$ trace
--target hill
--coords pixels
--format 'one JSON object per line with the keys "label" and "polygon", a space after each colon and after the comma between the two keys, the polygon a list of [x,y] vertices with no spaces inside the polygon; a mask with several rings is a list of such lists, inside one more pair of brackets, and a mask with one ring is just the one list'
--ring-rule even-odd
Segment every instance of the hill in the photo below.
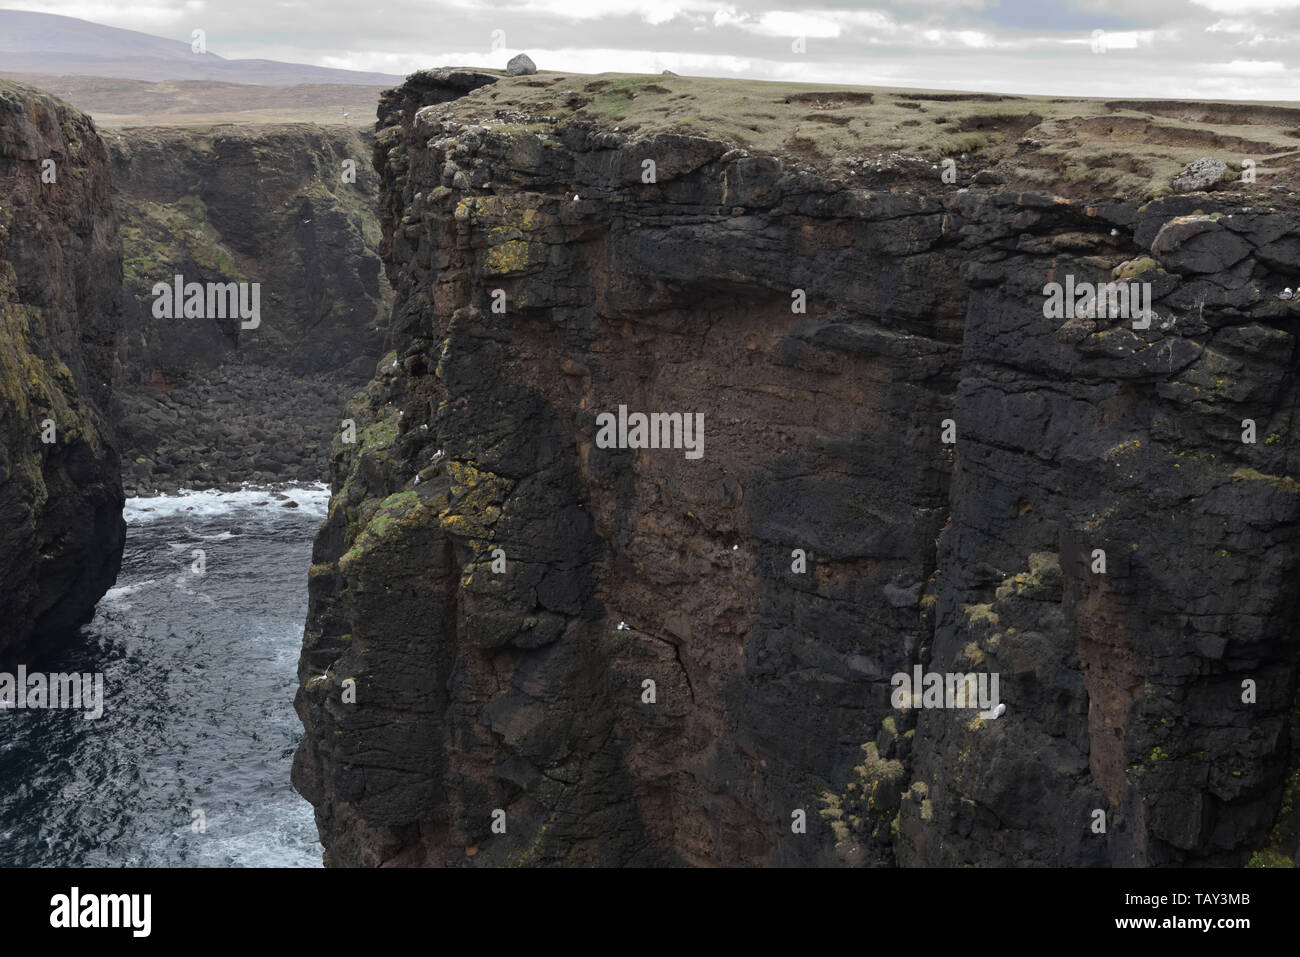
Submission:
{"label": "hill", "polygon": [[108,77],[153,81],[174,80],[205,81],[276,86],[310,83],[321,84],[393,85],[402,81],[401,76],[338,69],[260,59],[226,59],[212,52],[194,53],[190,43],[98,24],[77,18],[17,10],[0,10],[0,74],[39,74]]}
{"label": "hill", "polygon": [[211,81],[148,81],[118,78],[37,74],[0,74],[21,84],[47,91],[93,116],[98,124],[105,127],[174,126],[209,126],[219,124],[263,124],[310,123],[371,128],[374,122],[377,99],[385,87],[350,84],[302,84],[291,86],[269,86]]}

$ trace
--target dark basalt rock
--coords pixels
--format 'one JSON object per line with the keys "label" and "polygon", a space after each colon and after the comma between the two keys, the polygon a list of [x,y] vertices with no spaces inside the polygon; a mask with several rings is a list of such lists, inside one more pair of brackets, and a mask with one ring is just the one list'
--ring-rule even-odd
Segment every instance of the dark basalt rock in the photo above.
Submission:
{"label": "dark basalt rock", "polygon": [[[115,201],[123,227],[126,262],[126,334],[121,352],[120,438],[129,495],[244,482],[322,481],[328,473],[328,447],[346,397],[364,384],[381,352],[391,292],[378,273],[377,179],[370,165],[371,137],[351,128],[290,125],[204,130],[145,128],[123,130],[111,138]],[[238,318],[155,318],[153,286],[179,274],[188,282],[259,283],[261,325],[243,330]]]}
{"label": "dark basalt rock", "polygon": [[[117,223],[110,201],[108,156],[91,119],[42,92],[0,81],[0,354],[0,622],[0,663],[32,662],[70,639],[117,576],[124,542],[123,495],[109,413],[116,349],[122,323],[121,292],[122,265]],[[53,424],[53,442],[41,441],[45,422]],[[55,182],[42,182],[42,173],[52,168]]]}
{"label": "dark basalt rock", "polygon": [[1186,216],[1176,218],[1163,225],[1151,244],[1151,252],[1167,270],[1181,274],[1200,273],[1211,274],[1224,272],[1250,254],[1254,248],[1245,238],[1227,229],[1212,216]]}
{"label": "dark basalt rock", "polygon": [[[315,543],[297,708],[307,732],[295,758],[294,784],[313,804],[330,865],[673,864],[702,865],[1239,865],[1270,840],[1296,756],[1299,483],[1295,476],[1296,308],[1274,297],[1296,279],[1277,267],[1286,244],[1300,238],[1294,209],[1242,210],[1222,191],[1204,219],[1176,221],[1211,203],[1175,197],[1138,206],[997,187],[873,193],[701,138],[669,144],[572,123],[546,136],[457,122],[443,107],[464,89],[425,73],[388,97],[376,143],[385,255],[401,337],[345,414],[357,421],[357,444],[334,443],[332,510]],[[705,413],[705,455],[598,447],[595,416],[618,408]],[[968,710],[893,707],[891,676],[924,671],[999,673],[1005,714],[987,721]],[[1081,283],[1111,281],[1150,282],[1155,316],[1144,330],[1125,318],[1045,319],[1044,286],[1071,274]],[[642,159],[677,162],[658,183],[641,182]],[[1259,440],[1241,442],[1247,417]]]}

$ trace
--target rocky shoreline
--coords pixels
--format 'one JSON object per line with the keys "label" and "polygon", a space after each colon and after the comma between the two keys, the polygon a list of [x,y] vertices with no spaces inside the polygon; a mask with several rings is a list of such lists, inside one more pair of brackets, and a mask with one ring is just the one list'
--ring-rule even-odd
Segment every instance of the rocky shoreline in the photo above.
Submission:
{"label": "rocky shoreline", "polygon": [[186,489],[220,488],[227,491],[245,484],[327,481],[330,444],[340,425],[344,386],[328,375],[294,377],[277,370],[235,361],[213,370],[199,371],[182,384],[152,393],[122,394],[119,434],[123,447],[123,482],[127,495],[157,494]]}

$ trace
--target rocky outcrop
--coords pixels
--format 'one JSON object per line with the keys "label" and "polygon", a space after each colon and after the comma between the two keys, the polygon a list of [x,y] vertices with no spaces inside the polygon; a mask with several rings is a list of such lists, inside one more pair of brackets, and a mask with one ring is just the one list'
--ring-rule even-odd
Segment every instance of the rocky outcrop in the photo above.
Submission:
{"label": "rocky outcrop", "polygon": [[[695,135],[621,133],[595,123],[517,117],[495,85],[468,94],[425,72],[382,104],[376,156],[396,347],[347,410],[357,441],[334,441],[332,510],[315,543],[297,708],[306,728],[293,783],[314,804],[328,863],[339,865],[1241,865],[1258,850],[1284,861],[1297,840],[1285,817],[1297,772],[1297,536],[1295,307],[1275,294],[1294,281],[1300,210],[1231,191],[1139,202],[1052,196],[992,171],[981,187],[934,182],[890,190],[857,187],[826,171]],[[1003,714],[896,698],[894,676],[914,672],[998,674]],[[601,415],[623,412],[703,414],[703,447],[605,447]],[[1113,282],[1152,305],[1121,314],[1072,298],[1062,312],[1048,305],[1050,285]]]}
{"label": "rocky outcrop", "polygon": [[113,380],[113,358],[121,326],[121,257],[116,220],[109,197],[107,153],[91,120],[60,101],[36,90],[0,81],[0,373],[0,621],[0,661],[29,660],[53,649],[92,616],[95,604],[116,578],[124,542],[123,496],[108,410]]}
{"label": "rocky outcrop", "polygon": [[[116,201],[122,223],[126,261],[127,322],[124,340],[121,436],[128,489],[134,492],[286,480],[321,481],[327,475],[329,442],[343,401],[370,377],[383,344],[380,328],[392,295],[381,278],[378,258],[377,181],[370,163],[368,137],[351,128],[299,125],[189,129],[132,128],[109,133]],[[260,300],[257,324],[233,315],[159,319],[154,312],[156,282],[172,284],[177,274],[189,282],[258,284]]]}

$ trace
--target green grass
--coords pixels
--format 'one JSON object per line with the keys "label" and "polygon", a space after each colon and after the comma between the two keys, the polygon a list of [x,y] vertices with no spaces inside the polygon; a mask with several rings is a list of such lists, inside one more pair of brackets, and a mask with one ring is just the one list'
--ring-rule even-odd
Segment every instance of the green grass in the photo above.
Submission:
{"label": "green grass", "polygon": [[123,224],[120,231],[122,235],[125,279],[146,285],[169,280],[185,262],[192,262],[210,278],[219,278],[225,281],[238,281],[245,278],[235,259],[221,242],[215,229],[209,221],[206,209],[198,197],[188,196],[169,204],[119,198],[119,217]]}
{"label": "green grass", "polygon": [[[640,137],[666,132],[700,135],[749,150],[848,174],[881,164],[907,165],[906,174],[940,188],[938,163],[954,157],[965,174],[992,167],[1016,186],[1068,195],[1146,198],[1168,191],[1169,181],[1187,163],[1208,154],[1238,161],[1248,155],[1258,163],[1259,187],[1288,178],[1297,167],[1297,142],[1288,134],[1300,124],[1300,109],[1283,104],[1206,105],[1176,101],[1133,101],[933,92],[895,88],[612,73],[589,75],[543,72],[527,77],[500,77],[497,82],[445,105],[452,119],[535,133],[577,120]],[[502,109],[516,113],[506,128],[494,117]]]}
{"label": "green grass", "polygon": [[1293,868],[1293,860],[1280,851],[1273,849],[1265,849],[1253,853],[1246,866],[1250,868]]}

